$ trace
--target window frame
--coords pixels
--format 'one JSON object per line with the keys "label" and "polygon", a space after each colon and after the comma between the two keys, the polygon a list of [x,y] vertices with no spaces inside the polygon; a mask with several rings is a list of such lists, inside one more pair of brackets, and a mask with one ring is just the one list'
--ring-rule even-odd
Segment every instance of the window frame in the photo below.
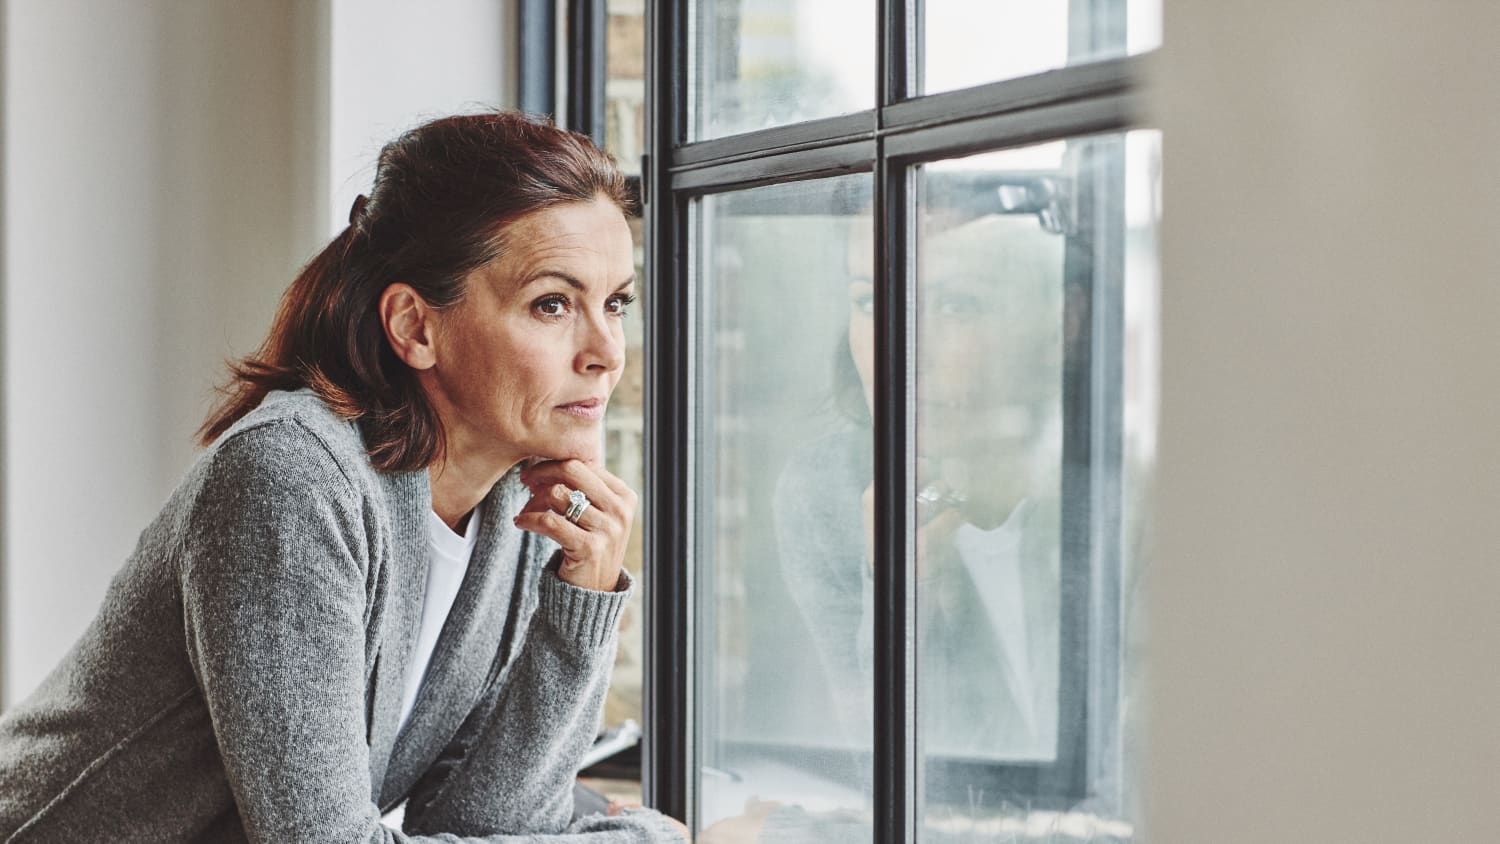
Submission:
{"label": "window frame", "polygon": [[[554,115],[562,126],[589,136],[602,148],[604,144],[605,118],[607,0],[519,0],[519,84],[518,108],[529,113]],[[560,33],[566,46],[559,66],[556,43]]]}
{"label": "window frame", "polygon": [[[870,110],[687,144],[689,0],[660,0],[646,3],[646,141],[640,180],[646,251],[645,346],[645,642],[643,784],[645,803],[696,825],[696,751],[693,677],[696,641],[693,434],[695,333],[688,206],[701,195],[856,172],[874,174],[876,376],[874,424],[877,558],[900,558],[904,565],[875,567],[874,686],[874,842],[911,841],[917,835],[917,749],[911,707],[915,687],[913,646],[915,511],[906,494],[915,470],[908,449],[916,430],[908,372],[914,371],[915,306],[914,271],[916,165],[981,152],[1146,127],[1141,101],[1142,56],[1103,60],[955,91],[908,97],[920,87],[922,0],[878,0],[876,106]],[[1064,446],[1065,464],[1085,467],[1064,476],[1064,501],[1087,501],[1084,511],[1063,515],[1083,524],[1076,547],[1063,549],[1065,579],[1070,562],[1089,599],[1069,629],[1091,642],[1087,624],[1114,631],[1117,658],[1119,569],[1102,549],[1120,529],[1120,489],[1097,477],[1098,459],[1119,459],[1121,431],[1100,408],[1118,407],[1119,373],[1098,371],[1120,363],[1093,354],[1093,342],[1115,342],[1122,331],[1119,278],[1098,280],[1090,269],[1065,268],[1066,285],[1087,285],[1069,306],[1091,326],[1086,343],[1064,356],[1064,403],[1070,431]],[[602,141],[605,0],[522,0],[521,105],[525,110],[553,113],[563,101],[562,123]],[[1118,662],[1091,655],[1073,699],[1086,710],[1084,734],[1065,740],[1060,789],[1081,794],[1108,764],[1089,756],[1117,721]],[[1073,14],[1124,14],[1124,0],[1071,0]],[[566,5],[567,47],[560,65],[555,52],[559,4]],[[999,766],[1022,778],[1026,766]]]}

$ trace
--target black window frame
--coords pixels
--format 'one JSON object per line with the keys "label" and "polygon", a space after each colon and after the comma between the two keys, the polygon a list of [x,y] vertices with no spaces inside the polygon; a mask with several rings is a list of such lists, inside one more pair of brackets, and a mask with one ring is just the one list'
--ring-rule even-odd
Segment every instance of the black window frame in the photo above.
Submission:
{"label": "black window frame", "polygon": [[[1142,106],[1142,56],[1108,59],[949,92],[909,97],[920,85],[922,0],[878,0],[876,106],[863,112],[688,143],[688,0],[646,0],[646,144],[639,187],[645,221],[646,487],[644,491],[646,583],[645,734],[641,767],[645,803],[695,824],[693,519],[691,417],[694,393],[689,205],[704,194],[852,173],[874,173],[876,376],[874,424],[877,558],[900,558],[904,565],[875,567],[874,692],[874,842],[916,840],[917,758],[912,711],[914,658],[907,624],[913,615],[914,506],[906,495],[912,472],[908,444],[915,429],[908,378],[914,356],[913,272],[915,165],[988,151],[1149,127]],[[1063,607],[1064,653],[1084,652],[1091,624],[1119,638],[1120,567],[1108,554],[1121,529],[1119,475],[1098,470],[1121,456],[1119,356],[1095,352],[1123,342],[1123,299],[1120,275],[1093,265],[1101,250],[1120,250],[1121,239],[1091,207],[1109,207],[1081,196],[1077,218],[1093,250],[1069,249],[1064,272],[1069,323],[1091,326],[1064,355],[1063,591],[1088,597]],[[521,108],[556,115],[564,125],[603,141],[605,0],[521,0]],[[1110,763],[1091,751],[1109,744],[1118,721],[1119,653],[1117,648],[1064,671],[1059,763],[1050,766],[998,765],[1000,791],[1056,798],[1058,807],[1089,794],[1090,783],[1110,777]],[[1071,0],[1072,14],[1123,17],[1125,0]],[[568,34],[561,84],[554,44],[562,6]],[[1102,181],[1103,189],[1122,188],[1122,175]]]}
{"label": "black window frame", "polygon": [[[554,116],[562,126],[589,136],[600,146],[604,146],[605,106],[607,0],[519,0],[519,66],[518,107],[525,112]],[[559,66],[556,48],[560,25],[566,28],[564,63]]]}

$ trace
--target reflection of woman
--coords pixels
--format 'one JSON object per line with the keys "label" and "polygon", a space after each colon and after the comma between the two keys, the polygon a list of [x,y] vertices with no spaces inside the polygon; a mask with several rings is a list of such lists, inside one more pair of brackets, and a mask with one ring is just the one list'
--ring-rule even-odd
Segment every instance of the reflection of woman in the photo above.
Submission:
{"label": "reflection of woman", "polygon": [[649,811],[571,820],[573,774],[593,735],[609,674],[618,618],[633,584],[620,568],[636,495],[599,465],[600,418],[623,365],[622,317],[631,299],[633,266],[624,181],[609,158],[580,137],[509,113],[439,119],[408,133],[383,149],[371,197],[355,202],[348,227],[294,280],[261,352],[237,366],[225,400],[204,426],[206,448],[115,579],[91,628],[34,694],[0,719],[0,840],[408,841],[379,823],[380,813],[406,800],[406,832],[443,840],[633,842],[680,840],[676,824]]}
{"label": "reflection of woman", "polygon": [[[918,705],[920,742],[926,758],[990,762],[1047,760],[1054,757],[1057,731],[1058,628],[1057,501],[1061,301],[1061,238],[1043,232],[1033,217],[990,217],[950,228],[923,241],[918,297],[917,457],[918,513]],[[849,353],[844,366],[858,376],[840,405],[857,424],[803,446],[788,463],[776,498],[783,575],[820,652],[843,723],[857,746],[868,746],[871,724],[870,694],[872,446],[867,425],[873,392],[873,345],[869,282],[857,279],[850,287]],[[969,783],[944,779],[941,765],[928,765],[927,802],[973,806]]]}

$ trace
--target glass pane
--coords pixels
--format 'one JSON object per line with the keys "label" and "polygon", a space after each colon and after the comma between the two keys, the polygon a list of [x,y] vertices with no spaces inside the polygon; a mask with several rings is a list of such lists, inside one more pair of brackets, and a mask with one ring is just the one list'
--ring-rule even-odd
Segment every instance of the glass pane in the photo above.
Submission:
{"label": "glass pane", "polygon": [[1161,0],[1112,0],[1084,3],[1055,0],[924,0],[923,93],[936,93],[1060,68],[1065,66],[1143,52],[1159,46],[1161,38]]}
{"label": "glass pane", "polygon": [[871,0],[696,0],[692,5],[688,78],[690,99],[689,140],[701,140],[873,108],[875,92],[876,4]]}
{"label": "glass pane", "polygon": [[695,519],[696,668],[699,826],[720,835],[759,829],[769,840],[819,842],[869,839],[871,700],[868,539],[864,508],[872,464],[869,413],[854,349],[868,342],[867,308],[872,248],[871,177],[862,174],[705,197],[692,206],[697,325]]}
{"label": "glass pane", "polygon": [[997,840],[1037,830],[1065,831],[1079,840],[1112,841],[1132,838],[1136,809],[1135,584],[1146,487],[1154,457],[1156,358],[1156,146],[1151,132],[1042,145],[919,166],[916,310],[917,693],[920,817],[925,841]]}

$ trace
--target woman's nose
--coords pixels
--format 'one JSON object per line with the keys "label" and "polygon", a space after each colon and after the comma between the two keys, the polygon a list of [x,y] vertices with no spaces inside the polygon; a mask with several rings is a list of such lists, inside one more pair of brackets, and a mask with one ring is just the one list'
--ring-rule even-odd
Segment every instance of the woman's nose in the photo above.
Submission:
{"label": "woman's nose", "polygon": [[623,333],[614,331],[606,318],[584,320],[578,358],[578,366],[581,371],[612,372],[620,369],[624,366],[625,353],[623,337],[616,335]]}

